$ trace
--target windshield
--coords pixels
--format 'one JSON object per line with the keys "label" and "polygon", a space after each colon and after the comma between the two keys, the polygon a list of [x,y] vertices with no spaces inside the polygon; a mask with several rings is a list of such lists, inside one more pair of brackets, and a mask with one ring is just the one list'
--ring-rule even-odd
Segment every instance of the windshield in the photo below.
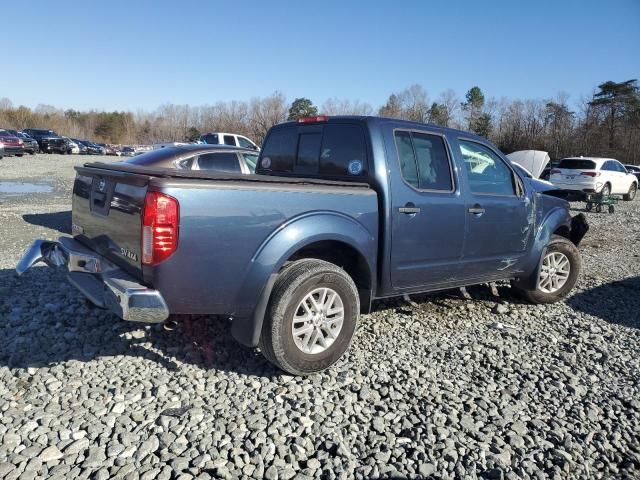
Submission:
{"label": "windshield", "polygon": [[578,159],[564,159],[560,162],[559,167],[560,169],[583,170],[589,170],[596,169],[596,163],[590,160]]}

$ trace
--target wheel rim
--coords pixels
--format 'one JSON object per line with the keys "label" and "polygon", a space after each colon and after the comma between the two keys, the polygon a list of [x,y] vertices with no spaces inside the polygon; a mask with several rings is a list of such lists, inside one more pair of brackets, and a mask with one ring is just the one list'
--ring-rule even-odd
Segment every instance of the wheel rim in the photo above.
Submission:
{"label": "wheel rim", "polygon": [[560,252],[555,251],[546,254],[543,260],[538,281],[538,289],[545,293],[553,293],[561,289],[567,283],[570,273],[570,262],[567,256]]}
{"label": "wheel rim", "polygon": [[634,199],[637,189],[636,185],[635,184],[631,186],[629,193],[629,197],[632,201]]}
{"label": "wheel rim", "polygon": [[603,196],[608,196],[610,193],[610,187],[606,184],[602,187],[601,194]]}
{"label": "wheel rim", "polygon": [[339,294],[331,288],[317,288],[306,295],[298,305],[294,314],[292,325],[292,332],[295,344],[299,350],[307,354],[318,354],[327,350],[337,339],[342,329],[344,321],[344,304]]}

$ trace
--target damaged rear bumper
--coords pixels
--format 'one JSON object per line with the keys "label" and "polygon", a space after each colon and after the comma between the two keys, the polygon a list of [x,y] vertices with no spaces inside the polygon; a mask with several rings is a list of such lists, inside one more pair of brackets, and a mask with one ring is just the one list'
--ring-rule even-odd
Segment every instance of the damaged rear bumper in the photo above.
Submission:
{"label": "damaged rear bumper", "polygon": [[69,281],[93,303],[99,307],[108,309],[124,320],[152,323],[161,323],[169,317],[169,309],[160,292],[149,288],[139,283],[132,277],[117,266],[70,237],[60,237],[58,242],[37,240],[26,250],[16,267],[16,271],[20,275],[38,262],[43,262],[51,267],[67,266]]}

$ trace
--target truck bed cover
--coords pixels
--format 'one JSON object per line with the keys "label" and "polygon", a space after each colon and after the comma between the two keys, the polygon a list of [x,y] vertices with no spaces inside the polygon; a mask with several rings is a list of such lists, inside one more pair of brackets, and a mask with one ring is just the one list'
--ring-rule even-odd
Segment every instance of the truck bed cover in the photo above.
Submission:
{"label": "truck bed cover", "polygon": [[170,178],[180,178],[205,179],[217,181],[225,181],[263,183],[278,183],[282,184],[311,185],[337,186],[363,188],[370,188],[369,184],[362,182],[340,181],[317,178],[263,175],[253,174],[248,175],[223,172],[196,170],[184,170],[160,168],[152,168],[122,163],[86,162],[83,167],[76,167],[76,170],[81,172],[83,168],[89,168],[107,170],[117,172],[124,172],[151,177]]}

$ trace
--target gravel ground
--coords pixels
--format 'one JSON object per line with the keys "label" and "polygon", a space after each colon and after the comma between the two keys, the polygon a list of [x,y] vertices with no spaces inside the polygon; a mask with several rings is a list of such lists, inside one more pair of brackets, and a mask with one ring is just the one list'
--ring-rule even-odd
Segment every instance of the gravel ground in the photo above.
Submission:
{"label": "gravel ground", "polygon": [[17,180],[50,185],[52,192],[0,196],[0,478],[124,478],[129,479],[252,478],[283,479],[328,478],[640,478],[640,201],[620,203],[615,215],[587,213],[591,229],[583,244],[584,271],[575,294],[565,302],[549,306],[531,306],[514,299],[508,287],[501,287],[497,298],[485,285],[469,289],[471,301],[454,292],[378,304],[374,314],[364,316],[349,356],[325,374],[299,379],[279,373],[256,352],[237,345],[231,338],[227,321],[194,317],[172,332],[121,321],[101,311],[87,308],[82,297],[55,271],[39,267],[18,278],[12,270],[22,251],[34,237],[55,238],[68,230],[73,168],[88,157],[40,156],[0,160],[0,182]]}

